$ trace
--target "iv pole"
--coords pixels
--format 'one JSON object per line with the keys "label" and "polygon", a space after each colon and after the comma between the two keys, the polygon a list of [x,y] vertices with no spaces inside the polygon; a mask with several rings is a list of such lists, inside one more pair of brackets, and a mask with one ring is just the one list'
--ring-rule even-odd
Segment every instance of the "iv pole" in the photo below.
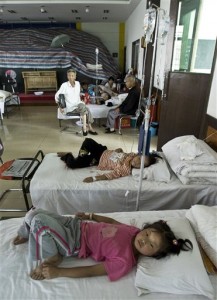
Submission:
{"label": "iv pole", "polygon": [[136,114],[137,118],[139,117],[141,109],[142,103],[142,92],[144,87],[145,77],[145,65],[147,54],[147,48],[146,46],[145,55],[144,53],[143,63],[142,78],[140,90],[140,95],[138,108]]}
{"label": "iv pole", "polygon": [[136,211],[140,210],[139,209],[139,199],[140,201],[142,183],[144,167],[145,158],[145,154],[147,142],[148,132],[149,128],[150,112],[151,99],[151,95],[153,80],[154,68],[156,52],[156,48],[158,32],[158,22],[159,24],[158,15],[158,10],[157,8],[156,17],[156,22],[155,29],[156,29],[154,42],[154,46],[152,60],[151,73],[150,78],[149,91],[147,105],[146,107],[144,121],[143,120],[144,127],[143,146],[142,153],[140,169],[140,174],[139,187],[137,195],[136,204]]}
{"label": "iv pole", "polygon": [[95,96],[98,96],[98,61],[99,49],[97,48],[95,49],[96,57],[96,83]]}

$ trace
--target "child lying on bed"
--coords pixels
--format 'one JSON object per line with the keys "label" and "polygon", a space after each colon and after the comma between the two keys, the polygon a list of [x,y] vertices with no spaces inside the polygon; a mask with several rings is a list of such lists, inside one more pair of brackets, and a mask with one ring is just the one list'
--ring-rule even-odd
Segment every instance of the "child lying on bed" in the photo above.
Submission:
{"label": "child lying on bed", "polygon": [[[31,278],[36,280],[49,279],[60,277],[69,277],[74,278],[107,275],[111,281],[117,280],[129,272],[136,264],[139,255],[151,256],[158,259],[164,257],[168,254],[179,254],[181,250],[187,251],[193,249],[192,243],[187,239],[177,239],[166,222],[161,220],[152,224],[146,224],[143,229],[121,223],[111,218],[94,214],[79,213],[74,217],[62,216],[40,209],[33,209],[26,214],[23,224],[18,231],[18,235],[13,242],[16,245],[29,241],[29,254],[31,261],[36,261],[41,263],[30,273]],[[99,263],[91,266],[65,268],[57,267],[61,262],[64,257],[69,257],[76,256],[80,258],[85,258],[89,256]],[[85,220],[96,221],[91,222]]]}
{"label": "child lying on bed", "polygon": [[[139,169],[141,165],[141,157],[139,154],[131,153],[124,153],[122,149],[111,150],[107,150],[107,147],[102,145],[98,143],[92,139],[86,138],[83,143],[80,149],[78,157],[76,158],[70,153],[58,153],[61,159],[65,162],[67,167],[72,169],[79,168],[88,167],[94,165],[98,165],[98,170],[112,170],[112,172],[100,175],[93,177],[88,177],[83,180],[84,182],[89,183],[95,181],[106,180],[110,180],[130,175],[133,167]],[[147,156],[145,156],[144,167],[148,167],[156,162],[156,154],[150,154]]]}

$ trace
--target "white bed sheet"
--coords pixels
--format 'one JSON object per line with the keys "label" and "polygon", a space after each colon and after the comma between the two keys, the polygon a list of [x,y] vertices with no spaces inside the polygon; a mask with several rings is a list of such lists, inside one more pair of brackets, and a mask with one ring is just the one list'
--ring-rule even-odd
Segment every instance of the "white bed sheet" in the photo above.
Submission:
{"label": "white bed sheet", "polygon": [[[74,213],[78,211],[110,212],[131,211],[135,211],[136,207],[136,202],[139,184],[138,179],[132,176],[125,177],[109,181],[99,181],[91,183],[83,183],[84,177],[93,176],[104,173],[95,167],[73,170],[66,168],[64,162],[62,162],[56,153],[48,153],[45,157],[35,174],[30,185],[30,191],[32,202],[35,207],[45,209],[62,214]],[[173,175],[171,181],[168,183],[143,180],[140,198],[139,210],[154,210],[177,209],[189,209],[193,204],[217,205],[217,185],[183,185],[177,177]]]}
{"label": "white bed sheet", "polygon": [[109,107],[105,105],[89,104],[87,106],[89,109],[91,113],[93,118],[96,119],[107,118],[108,112],[112,109],[116,108],[118,106],[115,106]]}
{"label": "white bed sheet", "polygon": [[[30,264],[28,260],[28,243],[17,246],[12,245],[12,239],[15,237],[18,227],[22,224],[23,218],[16,218],[3,221],[0,221],[0,275],[0,282],[1,300],[48,300],[52,299],[61,300],[77,299],[84,300],[99,300],[108,299],[123,300],[127,299],[131,300],[135,299],[154,300],[207,300],[205,296],[187,295],[180,295],[157,293],[152,293],[138,297],[136,289],[134,285],[136,268],[126,276],[115,282],[109,282],[106,276],[91,278],[78,279],[58,278],[51,280],[35,281],[30,278],[28,274],[30,270]],[[177,217],[181,217],[185,216],[186,210],[171,210],[169,211],[130,212],[105,214],[128,224],[135,224],[135,221],[144,223],[147,216],[157,220],[161,218]],[[84,259],[68,258],[63,261],[62,266],[69,267],[67,266],[84,265],[95,263],[90,259]],[[209,276],[214,287],[215,292],[217,292],[216,276]]]}

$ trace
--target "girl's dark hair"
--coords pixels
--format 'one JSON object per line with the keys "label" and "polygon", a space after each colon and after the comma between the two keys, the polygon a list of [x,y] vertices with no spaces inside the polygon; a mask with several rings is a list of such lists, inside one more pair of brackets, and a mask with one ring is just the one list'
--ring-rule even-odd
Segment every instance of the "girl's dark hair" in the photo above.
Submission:
{"label": "girl's dark hair", "polygon": [[151,224],[145,224],[142,229],[152,228],[156,230],[156,231],[160,233],[163,241],[163,246],[161,250],[153,256],[157,259],[163,258],[169,254],[175,254],[179,255],[179,254],[181,250],[186,251],[192,250],[193,246],[192,242],[188,239],[182,240],[184,239],[177,239],[174,234],[170,227],[166,222],[167,221],[160,220]]}
{"label": "girl's dark hair", "polygon": [[151,166],[151,165],[156,163],[157,159],[158,158],[162,159],[163,158],[156,153],[154,152],[151,153],[150,152],[148,156],[149,162],[149,166]]}
{"label": "girl's dark hair", "polygon": [[155,164],[156,162],[156,158],[155,154],[150,153],[148,156],[149,158],[149,165]]}

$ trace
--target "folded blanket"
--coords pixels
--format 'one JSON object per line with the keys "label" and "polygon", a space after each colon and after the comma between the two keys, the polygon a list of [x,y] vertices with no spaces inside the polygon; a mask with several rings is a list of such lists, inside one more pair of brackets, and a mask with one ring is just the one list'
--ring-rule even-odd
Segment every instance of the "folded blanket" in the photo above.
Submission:
{"label": "folded blanket", "polygon": [[213,175],[215,178],[217,175],[217,162],[212,162],[214,163],[205,163],[207,164],[201,163],[185,163],[181,164],[176,167],[176,174],[181,174],[181,175],[190,177],[193,176],[195,177],[195,173],[202,174],[204,174],[205,177],[210,177]]}
{"label": "folded blanket", "polygon": [[182,183],[186,185],[195,184],[205,185],[210,184],[217,184],[217,178],[209,177],[205,177],[204,175],[199,177],[193,177],[193,176],[191,177],[183,176],[179,174],[176,174],[179,179]]}
{"label": "folded blanket", "polygon": [[[183,136],[172,140],[165,144],[162,148],[164,154],[170,166],[174,172],[176,174],[183,184],[199,183],[203,183],[210,184],[217,183],[217,153],[207,145],[204,141],[197,139],[193,136]],[[181,151],[177,151],[178,148]],[[182,159],[185,158],[185,160]]]}

